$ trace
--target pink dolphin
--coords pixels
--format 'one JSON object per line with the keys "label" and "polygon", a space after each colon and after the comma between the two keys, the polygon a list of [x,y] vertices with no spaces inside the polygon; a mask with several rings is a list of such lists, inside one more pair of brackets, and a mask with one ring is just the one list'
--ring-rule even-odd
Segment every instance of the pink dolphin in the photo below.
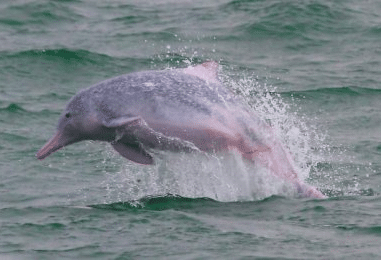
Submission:
{"label": "pink dolphin", "polygon": [[154,149],[174,151],[195,151],[199,150],[209,152],[236,150],[247,160],[260,163],[271,169],[274,174],[293,183],[301,195],[319,198],[326,197],[315,188],[300,181],[294,168],[291,163],[291,157],[272,134],[271,128],[262,121],[252,115],[243,107],[241,102],[222,85],[217,76],[218,63],[212,62],[207,62],[197,66],[174,70],[137,72],[113,78],[94,85],[80,92],[70,100],[59,121],[56,134],[36,154],[37,158],[41,160],[63,147],[84,140],[97,140],[110,142],[114,149],[127,159],[142,164],[154,164],[154,159],[147,150]]}

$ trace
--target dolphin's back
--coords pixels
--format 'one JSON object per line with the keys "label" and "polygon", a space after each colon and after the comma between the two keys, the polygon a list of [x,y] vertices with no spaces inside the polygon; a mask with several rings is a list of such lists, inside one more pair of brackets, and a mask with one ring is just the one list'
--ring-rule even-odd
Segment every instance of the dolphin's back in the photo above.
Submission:
{"label": "dolphin's back", "polygon": [[211,116],[213,106],[225,107],[227,103],[233,103],[231,96],[225,88],[220,83],[208,82],[195,76],[183,73],[179,70],[169,70],[167,71],[146,71],[133,73],[120,76],[104,81],[85,90],[79,94],[85,98],[91,99],[94,109],[104,117],[117,117],[127,115],[138,115],[146,119],[154,118],[164,120],[167,118],[176,119],[176,114],[178,114],[178,120],[183,120],[188,118],[202,115]]}

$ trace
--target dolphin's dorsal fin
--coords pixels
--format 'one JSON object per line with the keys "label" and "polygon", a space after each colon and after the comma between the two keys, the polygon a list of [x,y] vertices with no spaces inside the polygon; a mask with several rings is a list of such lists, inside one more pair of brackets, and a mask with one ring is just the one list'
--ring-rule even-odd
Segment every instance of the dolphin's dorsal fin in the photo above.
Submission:
{"label": "dolphin's dorsal fin", "polygon": [[182,70],[186,74],[192,75],[200,78],[208,82],[220,83],[219,82],[218,75],[217,73],[219,64],[217,62],[213,61],[209,61],[195,66],[191,66]]}

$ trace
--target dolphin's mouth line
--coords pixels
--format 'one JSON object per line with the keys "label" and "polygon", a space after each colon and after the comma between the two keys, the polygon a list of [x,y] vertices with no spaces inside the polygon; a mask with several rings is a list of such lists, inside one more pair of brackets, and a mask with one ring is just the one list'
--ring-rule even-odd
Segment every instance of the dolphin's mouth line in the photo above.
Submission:
{"label": "dolphin's mouth line", "polygon": [[62,140],[62,134],[59,132],[58,132],[36,153],[36,155],[37,159],[42,160],[54,152],[60,149],[66,145],[61,142]]}

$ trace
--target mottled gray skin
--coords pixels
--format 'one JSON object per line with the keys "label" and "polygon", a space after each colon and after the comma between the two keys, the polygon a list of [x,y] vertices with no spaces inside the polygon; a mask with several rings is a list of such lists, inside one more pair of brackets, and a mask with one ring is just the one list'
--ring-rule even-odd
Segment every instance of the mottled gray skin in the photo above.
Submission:
{"label": "mottled gray skin", "polygon": [[[56,135],[41,148],[36,155],[38,159],[43,159],[59,149],[70,144],[84,140],[96,140],[110,142],[114,149],[124,157],[139,164],[153,164],[154,160],[150,153],[152,149],[189,152],[199,150],[207,152],[221,151],[234,149],[241,153],[244,158],[253,161],[257,158],[272,169],[276,174],[293,182],[300,193],[306,195],[320,198],[324,196],[315,189],[299,181],[295,171],[287,159],[287,154],[277,142],[271,140],[271,132],[268,127],[237,103],[232,94],[216,79],[208,81],[206,77],[198,77],[177,69],[178,70],[137,72],[113,78],[102,82],[80,92],[70,100],[59,121]],[[206,63],[197,67],[197,73],[201,72],[211,73],[204,68],[214,64]],[[267,138],[261,137],[260,132],[267,134]]]}

